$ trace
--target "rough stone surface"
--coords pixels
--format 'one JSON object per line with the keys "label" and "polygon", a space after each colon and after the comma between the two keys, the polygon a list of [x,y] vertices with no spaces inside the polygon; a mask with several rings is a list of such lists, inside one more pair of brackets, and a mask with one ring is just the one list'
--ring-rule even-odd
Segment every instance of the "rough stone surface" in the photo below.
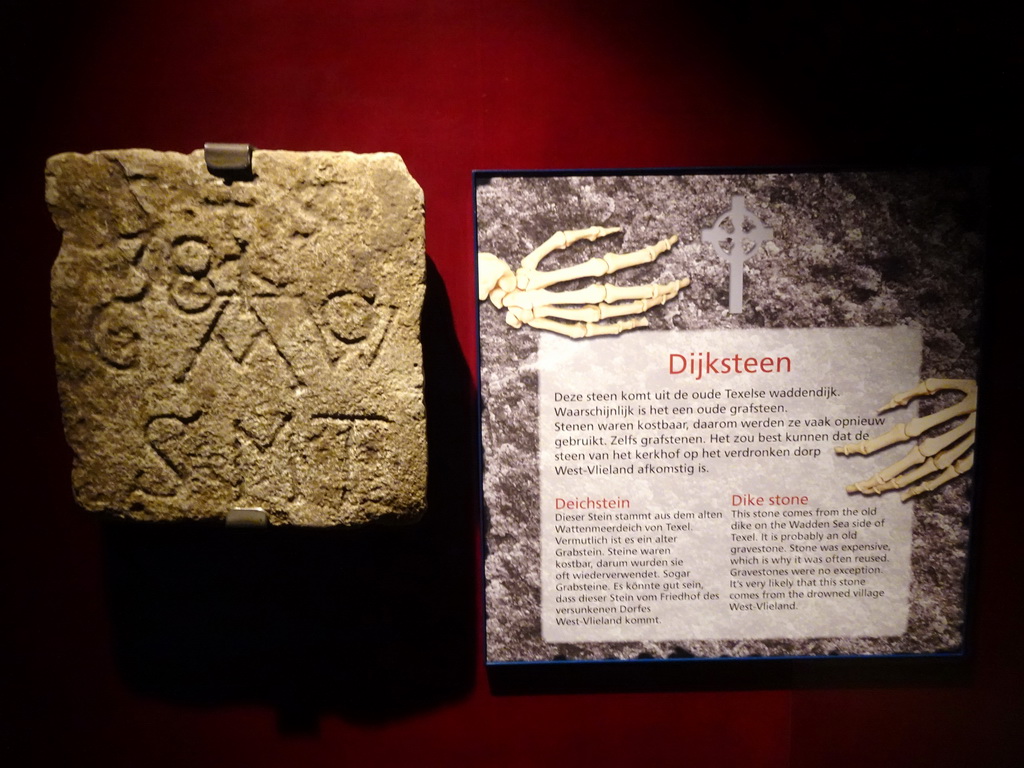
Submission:
{"label": "rough stone surface", "polygon": [[144,520],[223,517],[235,508],[263,507],[272,523],[320,526],[415,518],[423,510],[426,480],[426,450],[419,326],[425,271],[423,194],[396,154],[254,151],[252,180],[226,181],[208,173],[201,150],[188,155],[136,149],[52,156],[46,168],[46,200],[64,240],[52,271],[52,331],[66,436],[74,454],[72,476],[76,499],[86,509]]}
{"label": "rough stone surface", "polygon": [[[623,227],[622,235],[554,253],[544,261],[545,270],[568,266],[610,250],[631,251],[677,233],[680,243],[656,261],[621,273],[612,282],[627,284],[666,282],[686,275],[692,282],[677,298],[648,312],[651,328],[659,330],[905,326],[921,329],[924,342],[922,377],[976,378],[984,239],[983,180],[968,172],[927,173],[492,177],[476,188],[478,250],[497,254],[513,265],[556,231],[597,225]],[[969,474],[914,500],[910,615],[907,633],[898,637],[737,640],[554,644],[543,642],[540,624],[540,549],[537,375],[538,330],[509,328],[501,311],[485,301],[479,304],[482,424],[485,464],[487,656],[489,661],[599,660],[604,659],[930,653],[956,651],[963,645],[965,579],[973,481]],[[728,265],[702,242],[701,229],[712,224],[738,193],[775,230],[769,258],[754,257],[745,264],[744,313],[735,316],[728,311]],[[949,405],[958,398],[951,393],[918,402],[922,416]],[[582,288],[588,280],[559,287]]]}

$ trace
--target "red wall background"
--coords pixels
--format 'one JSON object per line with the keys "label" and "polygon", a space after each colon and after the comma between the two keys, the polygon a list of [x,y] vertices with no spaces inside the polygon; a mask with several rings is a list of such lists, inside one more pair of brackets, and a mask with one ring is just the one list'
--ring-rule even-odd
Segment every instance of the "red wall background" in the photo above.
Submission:
{"label": "red wall background", "polygon": [[[1020,57],[1004,24],[979,1],[949,12],[936,3],[771,3],[748,0],[719,4],[523,0],[519,3],[287,0],[94,3],[68,9],[35,3],[7,21],[5,231],[7,476],[0,536],[3,733],[0,750],[8,765],[212,766],[672,764],[729,766],[1008,765],[1022,752],[1021,553],[1024,531],[1018,493],[1020,364],[1013,364],[1016,288],[1004,268],[1015,260],[1011,179],[1020,172],[1019,129],[1009,117],[1019,94]],[[952,161],[990,162],[994,170],[992,282],[983,402],[973,662],[963,679],[913,685],[882,679],[830,689],[809,678],[788,689],[497,697],[489,691],[482,664],[470,374],[475,364],[471,170],[476,169],[663,167]],[[48,269],[60,243],[43,203],[43,163],[50,153],[131,147],[191,151],[207,141],[242,141],[266,148],[399,152],[426,193],[428,255],[435,273],[427,372],[432,382],[431,510],[422,532],[227,542],[220,533],[142,532],[102,524],[75,507],[70,494],[70,455],[63,441],[48,336]]]}

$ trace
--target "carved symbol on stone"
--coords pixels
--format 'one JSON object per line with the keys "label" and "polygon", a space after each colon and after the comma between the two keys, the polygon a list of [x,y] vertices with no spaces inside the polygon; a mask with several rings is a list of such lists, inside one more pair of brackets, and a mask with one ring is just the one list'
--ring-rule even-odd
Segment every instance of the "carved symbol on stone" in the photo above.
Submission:
{"label": "carved symbol on stone", "polygon": [[329,295],[314,315],[314,321],[321,331],[325,350],[332,364],[339,366],[348,355],[356,354],[369,366],[375,362],[393,325],[397,311],[395,307],[377,303],[373,297],[346,291],[338,291]]}
{"label": "carved symbol on stone", "polygon": [[373,329],[377,321],[377,316],[372,301],[358,294],[343,292],[329,296],[322,310],[322,316],[327,327],[336,338],[347,343],[357,342],[367,337]]}
{"label": "carved symbol on stone", "polygon": [[201,312],[209,307],[216,294],[213,284],[206,276],[210,268],[212,251],[209,245],[201,238],[193,236],[178,237],[172,244],[171,253],[171,261],[179,273],[173,277],[170,293],[173,302],[178,308],[187,313]]}
{"label": "carved symbol on stone", "polygon": [[131,304],[119,301],[115,301],[101,307],[94,316],[92,327],[92,338],[95,349],[101,358],[112,366],[119,369],[128,369],[138,364],[141,334],[138,329],[142,324],[139,310]]}
{"label": "carved symbol on stone", "polygon": [[[277,297],[280,289],[267,280],[251,273],[247,251],[249,242],[236,237],[234,241],[238,246],[238,252],[219,254],[199,235],[182,235],[172,241],[170,259],[177,272],[172,279],[170,293],[173,305],[187,315],[196,315],[201,325],[193,325],[195,343],[174,379],[178,382],[184,381],[211,340],[216,339],[236,363],[245,365],[258,338],[264,338],[290,370],[290,364],[249,299],[254,296],[269,298]],[[300,383],[292,370],[293,383]]]}
{"label": "carved symbol on stone", "polygon": [[174,265],[181,273],[199,277],[205,275],[209,270],[211,264],[212,250],[205,240],[196,236],[185,236],[177,238],[172,244],[171,260]]}
{"label": "carved symbol on stone", "polygon": [[140,268],[141,261],[146,251],[146,245],[139,245],[131,256],[110,266],[112,295],[115,299],[125,302],[138,301],[144,297],[149,287],[149,278]]}
{"label": "carved symbol on stone", "polygon": [[149,286],[148,276],[139,268],[146,247],[140,244],[130,255],[126,255],[107,266],[107,277],[111,300],[95,308],[90,327],[92,344],[100,358],[116,369],[125,370],[136,366],[139,360],[142,335],[139,329],[145,326],[144,318],[137,304],[146,296]]}
{"label": "carved symbol on stone", "polygon": [[147,494],[158,496],[173,496],[178,492],[181,481],[188,476],[188,452],[187,440],[189,428],[202,416],[201,412],[197,411],[190,415],[184,416],[169,414],[153,416],[148,421],[144,430],[147,443],[159,460],[159,464],[152,462],[138,473],[136,480],[138,487]]}
{"label": "carved symbol on stone", "polygon": [[225,348],[237,362],[242,363],[258,336],[265,332],[265,327],[251,308],[240,306],[238,302],[228,302],[223,312],[215,318],[212,324],[215,328],[216,337],[220,340]]}
{"label": "carved symbol on stone", "polygon": [[317,414],[312,417],[311,425],[315,431],[310,436],[310,458],[314,466],[328,468],[334,471],[322,472],[323,477],[311,478],[310,488],[313,493],[326,499],[335,496],[340,499],[376,500],[376,478],[386,471],[388,419],[378,415],[356,416]]}
{"label": "carved symbol on stone", "polygon": [[265,452],[271,447],[284,426],[291,420],[293,414],[280,411],[273,411],[264,413],[250,413],[236,421],[237,428],[248,437],[260,452]]}
{"label": "carved symbol on stone", "polygon": [[215,295],[214,288],[208,279],[198,279],[190,275],[177,275],[172,284],[170,294],[175,305],[185,313],[198,313],[208,308],[212,302]]}
{"label": "carved symbol on stone", "polygon": [[702,241],[712,245],[718,255],[729,263],[730,274],[729,293],[729,311],[734,314],[741,313],[743,302],[743,264],[761,248],[763,244],[773,238],[773,230],[765,225],[753,212],[746,208],[743,196],[733,196],[731,209],[720,216],[712,227],[702,230]]}
{"label": "carved symbol on stone", "polygon": [[379,317],[379,323],[376,318],[365,339],[365,346],[361,351],[361,355],[368,365],[372,365],[376,360],[383,346],[384,341],[392,327],[397,311],[397,307],[379,306],[374,305],[374,309]]}

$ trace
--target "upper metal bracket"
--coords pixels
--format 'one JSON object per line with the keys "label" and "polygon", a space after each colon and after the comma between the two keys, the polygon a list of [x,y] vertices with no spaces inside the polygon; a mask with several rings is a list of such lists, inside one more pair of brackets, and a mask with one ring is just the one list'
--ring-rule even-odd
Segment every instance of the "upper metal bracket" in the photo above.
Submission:
{"label": "upper metal bracket", "polygon": [[263,508],[258,507],[246,508],[236,507],[228,510],[225,518],[225,522],[228,527],[262,527],[267,526],[269,522],[269,518],[266,512]]}
{"label": "upper metal bracket", "polygon": [[245,180],[249,181],[254,178],[252,163],[253,146],[248,144],[220,143],[207,142],[204,146],[205,159],[208,171],[212,174],[223,178],[228,181]]}

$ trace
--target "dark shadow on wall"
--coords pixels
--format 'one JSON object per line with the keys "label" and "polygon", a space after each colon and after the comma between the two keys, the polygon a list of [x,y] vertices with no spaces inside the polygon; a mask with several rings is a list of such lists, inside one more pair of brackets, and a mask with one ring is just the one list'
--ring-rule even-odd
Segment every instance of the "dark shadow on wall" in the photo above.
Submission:
{"label": "dark shadow on wall", "polygon": [[115,522],[104,525],[103,540],[117,663],[126,684],[138,693],[190,705],[264,704],[278,710],[282,731],[315,732],[319,715],[332,714],[365,724],[390,721],[467,695],[473,686],[477,643],[475,500],[476,486],[472,383],[454,333],[449,305],[439,273],[429,264],[422,331],[428,426],[428,509],[418,524],[357,530],[228,528],[214,524],[146,524]]}

